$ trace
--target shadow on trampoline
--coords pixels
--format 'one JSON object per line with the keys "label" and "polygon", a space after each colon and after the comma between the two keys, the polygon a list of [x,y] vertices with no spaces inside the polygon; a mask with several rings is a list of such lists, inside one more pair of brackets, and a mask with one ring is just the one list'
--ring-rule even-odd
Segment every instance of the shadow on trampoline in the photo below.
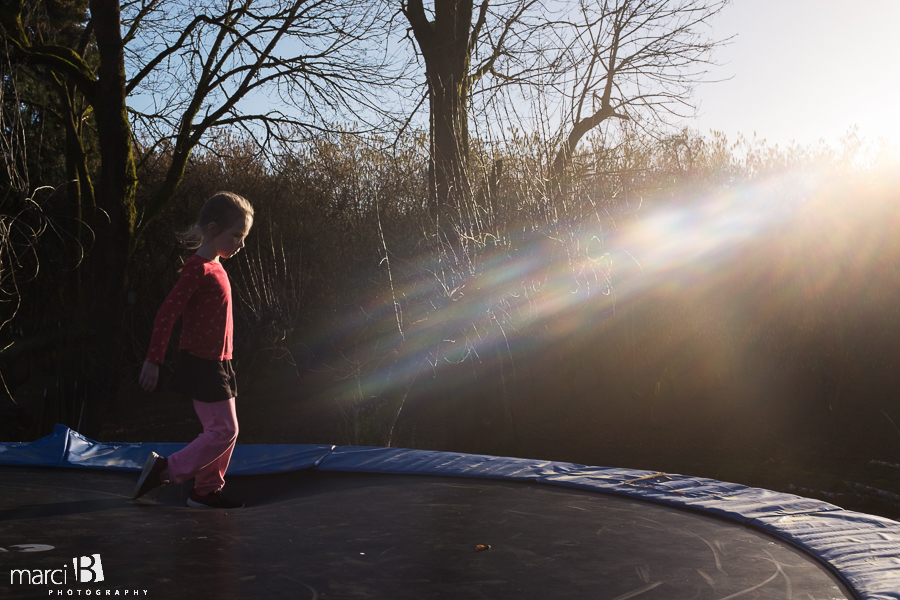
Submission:
{"label": "shadow on trampoline", "polygon": [[88,513],[120,508],[128,502],[127,498],[116,499],[80,500],[28,505],[0,510],[0,522],[27,519],[45,518]]}

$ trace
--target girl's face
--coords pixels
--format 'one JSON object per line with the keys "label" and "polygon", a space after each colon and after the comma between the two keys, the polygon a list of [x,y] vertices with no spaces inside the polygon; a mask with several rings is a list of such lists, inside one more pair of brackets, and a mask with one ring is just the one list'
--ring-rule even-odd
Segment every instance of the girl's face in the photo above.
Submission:
{"label": "girl's face", "polygon": [[219,257],[224,258],[229,258],[235,255],[240,249],[244,247],[244,241],[249,232],[253,222],[245,216],[243,216],[226,229],[216,232],[209,240],[212,252],[214,256],[213,260],[218,260]]}

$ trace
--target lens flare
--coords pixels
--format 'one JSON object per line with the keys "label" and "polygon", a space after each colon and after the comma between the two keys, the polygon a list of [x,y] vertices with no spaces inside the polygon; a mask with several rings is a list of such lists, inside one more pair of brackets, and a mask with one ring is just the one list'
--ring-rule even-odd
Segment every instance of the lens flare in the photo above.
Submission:
{"label": "lens flare", "polygon": [[[543,231],[511,230],[498,237],[503,243],[478,247],[468,240],[433,245],[431,251],[405,261],[391,255],[390,281],[381,286],[384,292],[347,313],[340,328],[325,333],[329,341],[348,350],[346,376],[333,394],[363,401],[375,398],[402,398],[416,378],[437,376],[445,366],[502,354],[513,372],[519,359],[537,356],[553,341],[592,338],[606,322],[634,306],[649,306],[658,312],[693,310],[660,346],[673,356],[690,351],[679,346],[692,333],[707,329],[710,339],[719,339],[729,361],[758,325],[789,317],[827,319],[828,311],[858,309],[865,303],[885,304],[887,294],[875,283],[899,252],[891,234],[900,223],[890,185],[831,172],[825,167],[781,173],[747,183],[718,186],[720,190],[702,195],[690,190],[666,199],[648,198],[639,212],[610,211],[603,219],[558,224]],[[441,388],[451,394],[455,381],[445,377]]]}

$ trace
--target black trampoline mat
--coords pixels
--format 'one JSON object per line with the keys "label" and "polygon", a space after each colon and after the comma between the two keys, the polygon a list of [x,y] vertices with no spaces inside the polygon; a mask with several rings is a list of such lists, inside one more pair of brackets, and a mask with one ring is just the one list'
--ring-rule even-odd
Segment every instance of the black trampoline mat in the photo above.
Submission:
{"label": "black trampoline mat", "polygon": [[[79,597],[134,597],[210,599],[252,598],[333,599],[485,599],[708,600],[828,600],[854,597],[819,563],[774,538],[728,521],[627,498],[537,484],[473,479],[306,471],[278,475],[229,477],[225,492],[248,503],[245,509],[225,511],[190,509],[183,506],[191,484],[170,485],[138,502],[130,501],[136,474],[68,469],[0,467],[0,549],[0,598]],[[100,555],[104,581],[75,584],[73,557]],[[12,569],[47,572],[65,567],[66,585],[43,585],[9,578]],[[23,545],[53,546],[25,553]],[[490,550],[478,551],[476,545],[490,545]]]}

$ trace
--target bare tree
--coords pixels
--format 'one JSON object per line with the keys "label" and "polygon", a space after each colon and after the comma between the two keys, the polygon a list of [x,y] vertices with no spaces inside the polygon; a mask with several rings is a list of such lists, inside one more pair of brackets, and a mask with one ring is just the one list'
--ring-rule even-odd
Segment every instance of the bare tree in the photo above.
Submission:
{"label": "bare tree", "polygon": [[[24,2],[11,1],[1,17],[5,38],[29,64],[46,66],[70,90],[78,89],[92,109],[98,131],[102,167],[97,201],[110,217],[114,249],[129,253],[145,225],[173,197],[192,151],[214,128],[262,126],[264,142],[280,139],[285,126],[313,130],[346,115],[359,117],[361,110],[379,107],[371,96],[373,88],[389,79],[383,58],[371,45],[379,43],[378,5],[360,0],[347,2],[335,0],[227,0],[202,6],[183,0],[92,0],[80,43],[71,47],[48,43],[28,25]],[[173,154],[167,177],[146,206],[135,206],[136,170],[133,140],[137,134],[143,142],[151,139],[150,150],[165,148]],[[262,111],[241,103],[252,97],[268,99],[275,106]],[[98,65],[87,59],[86,49],[97,46]]]}
{"label": "bare tree", "polygon": [[553,92],[561,101],[561,124],[557,140],[557,150],[551,166],[551,180],[556,180],[565,171],[580,140],[589,132],[610,119],[629,120],[644,128],[657,130],[693,114],[692,90],[706,78],[713,50],[725,42],[711,37],[710,20],[728,4],[728,0],[577,0],[577,6],[570,10],[570,18],[559,21],[553,28],[562,49],[557,76],[550,86]]}
{"label": "bare tree", "polygon": [[728,0],[581,0],[558,4],[533,0],[483,0],[479,6],[472,0],[435,0],[432,7],[426,7],[422,0],[402,0],[401,6],[424,64],[430,111],[431,158],[430,189],[433,207],[460,206],[470,194],[468,178],[470,100],[478,90],[488,93],[502,91],[508,100],[519,105],[540,96],[562,109],[556,151],[551,168],[551,181],[564,172],[579,141],[590,131],[611,118],[629,119],[649,128],[667,124],[692,112],[691,90],[704,79],[713,49],[724,41],[712,38],[708,22],[728,4]]}
{"label": "bare tree", "polygon": [[[279,140],[286,129],[312,131],[380,106],[374,90],[390,78],[385,52],[372,51],[380,46],[382,5],[366,0],[216,0],[199,4],[184,0],[90,0],[78,38],[57,39],[46,36],[35,22],[43,13],[34,6],[48,0],[3,0],[0,6],[0,24],[13,61],[30,66],[28,73],[37,78],[46,73],[73,98],[83,98],[97,134],[101,170],[93,191],[98,210],[92,212],[95,241],[85,270],[88,296],[83,299],[98,346],[110,349],[98,362],[114,372],[117,362],[115,338],[122,331],[129,259],[145,226],[174,197],[192,151],[219,127],[254,128],[262,144]],[[162,184],[152,192],[146,205],[138,206],[136,138],[149,150],[140,160],[161,149],[167,154],[168,168]],[[114,375],[103,376],[99,396],[109,396]],[[274,106],[260,111],[249,99],[265,98]],[[77,169],[78,177],[87,177],[89,168]]]}
{"label": "bare tree", "polygon": [[427,9],[422,0],[402,0],[401,7],[415,39],[417,50],[424,63],[430,114],[429,123],[431,160],[429,182],[432,212],[436,216],[446,206],[462,207],[470,194],[467,169],[469,149],[469,103],[475,85],[488,75],[500,76],[509,81],[515,80],[518,70],[515,62],[522,59],[523,34],[536,26],[536,17],[541,7],[539,0],[483,1],[476,9],[474,0],[435,0],[433,7]]}
{"label": "bare tree", "polygon": [[124,6],[126,69],[135,74],[127,83],[128,95],[140,94],[144,108],[131,108],[137,134],[154,144],[146,149],[169,148],[173,157],[165,180],[142,210],[140,229],[168,202],[179,183],[191,152],[215,128],[240,128],[258,140],[261,146],[328,129],[338,120],[364,122],[385,113],[377,92],[393,80],[394,70],[382,48],[381,5],[365,0],[277,0],[220,2],[211,15],[209,7],[199,8],[183,0],[139,0]]}

